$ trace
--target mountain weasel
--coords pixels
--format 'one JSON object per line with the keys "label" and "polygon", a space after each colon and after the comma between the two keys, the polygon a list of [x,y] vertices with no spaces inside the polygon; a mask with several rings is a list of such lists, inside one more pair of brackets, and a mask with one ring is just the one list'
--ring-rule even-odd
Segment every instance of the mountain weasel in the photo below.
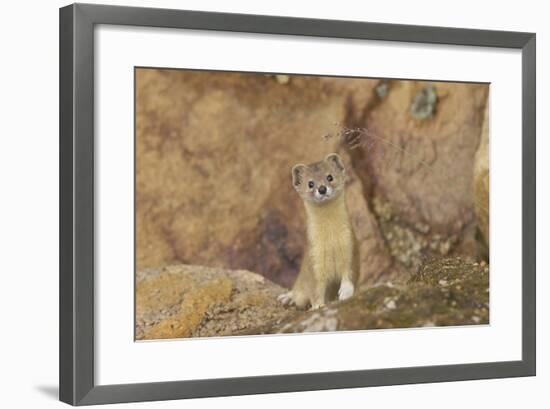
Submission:
{"label": "mountain weasel", "polygon": [[323,160],[309,165],[297,164],[292,169],[292,182],[295,189],[303,200],[305,210],[307,227],[307,243],[300,271],[292,290],[279,296],[279,300],[285,305],[290,304],[303,308],[310,305],[312,309],[320,308],[327,302],[335,299],[344,300],[352,296],[355,290],[359,273],[359,249],[347,208],[345,197],[346,172],[343,162],[338,154],[332,153]]}

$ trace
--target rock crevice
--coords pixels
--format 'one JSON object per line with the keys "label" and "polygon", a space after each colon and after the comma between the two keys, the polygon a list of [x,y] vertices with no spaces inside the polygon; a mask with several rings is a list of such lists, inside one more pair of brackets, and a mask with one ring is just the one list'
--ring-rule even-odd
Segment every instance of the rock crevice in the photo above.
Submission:
{"label": "rock crevice", "polygon": [[[407,271],[418,267],[432,256],[460,255],[478,257],[477,224],[488,225],[488,219],[481,210],[488,201],[488,176],[474,180],[475,163],[488,163],[488,153],[479,153],[489,85],[471,84],[297,76],[279,77],[259,75],[171,70],[139,69],[136,74],[136,261],[138,270],[181,263],[255,271],[284,287],[290,287],[298,272],[304,248],[304,218],[302,206],[290,183],[290,169],[294,164],[314,162],[332,152],[339,152],[348,166],[350,177],[346,195],[361,248],[361,282],[366,286],[385,281],[405,279]],[[437,102],[423,118],[411,114],[411,106],[427,87],[437,95]],[[365,131],[345,134],[344,129],[361,129]]]}

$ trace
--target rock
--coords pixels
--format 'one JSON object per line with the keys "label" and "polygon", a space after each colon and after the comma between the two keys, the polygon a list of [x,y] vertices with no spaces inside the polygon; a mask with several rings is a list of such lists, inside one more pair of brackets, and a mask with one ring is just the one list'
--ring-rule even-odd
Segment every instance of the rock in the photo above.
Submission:
{"label": "rock", "polygon": [[274,325],[295,312],[292,308],[282,308],[276,297],[283,292],[282,288],[259,275],[243,270],[227,270],[208,268],[199,266],[177,265],[156,269],[147,269],[137,273],[136,282],[136,339],[140,340],[233,335],[238,332],[270,323]]}
{"label": "rock", "polygon": [[241,268],[256,271],[285,286],[290,286],[298,270],[303,249],[303,226],[301,204],[290,183],[290,169],[298,161],[313,161],[335,150],[339,141],[322,141],[321,136],[333,121],[342,119],[344,95],[338,95],[313,77],[297,77],[283,87],[271,77],[230,73],[206,74],[202,72],[159,70],[138,70],[137,75],[137,165],[136,224],[138,269],[177,263],[192,263],[224,268]]}
{"label": "rock", "polygon": [[278,83],[284,85],[289,83],[290,81],[290,76],[286,75],[275,75],[276,79]]}
{"label": "rock", "polygon": [[276,298],[285,290],[258,274],[243,270],[227,270],[186,265],[179,265],[155,269],[148,269],[138,272],[136,279],[136,340],[239,335],[249,335],[297,332],[313,332],[455,325],[489,324],[489,266],[458,258],[450,258],[430,262],[424,265],[406,282],[396,284],[389,282],[365,288],[348,300],[341,302],[334,302],[319,310],[307,311],[281,305]]}
{"label": "rock", "polygon": [[459,258],[451,258],[430,262],[422,267],[407,283],[399,285],[380,284],[363,290],[349,300],[333,303],[320,310],[303,312],[297,312],[286,321],[276,325],[266,325],[243,333],[260,333],[264,334],[281,333],[364,330],[369,329],[427,327],[437,326],[489,324],[489,269]]}
{"label": "rock", "polygon": [[[408,269],[412,266],[418,267],[428,257],[451,254],[476,255],[477,251],[473,188],[474,182],[474,159],[479,143],[489,87],[483,84],[431,83],[416,81],[390,81],[390,90],[384,99],[377,98],[366,107],[349,106],[352,127],[364,130],[362,140],[351,152],[354,169],[362,181],[370,204],[393,258]],[[411,115],[411,105],[418,105],[419,112],[431,111],[420,120]],[[479,153],[488,159],[488,153]],[[433,109],[427,109],[430,104],[434,105]]]}
{"label": "rock", "polygon": [[377,95],[380,99],[384,99],[387,95],[389,90],[389,85],[387,81],[381,81],[375,88],[376,93]]}
{"label": "rock", "polygon": [[[369,208],[364,188],[353,167],[348,166],[347,173],[348,180],[346,188],[346,199],[348,208],[359,245],[360,263],[360,285],[367,285],[375,283],[382,279],[386,280],[394,278],[401,272],[396,269],[392,269],[393,265],[392,256],[385,244],[384,239],[379,226],[375,217]],[[344,149],[339,150],[340,155],[344,161],[348,165],[352,163],[350,156]]]}
{"label": "rock", "polygon": [[348,300],[341,302],[334,302],[319,310],[302,312],[297,311],[286,320],[276,325],[268,325],[240,332],[244,334],[255,334],[315,332],[342,330],[356,330],[466,325],[489,324],[489,275],[488,268],[460,258],[450,258],[430,262],[422,266],[418,272],[412,275],[408,282],[398,285],[380,284],[363,290]]}
{"label": "rock", "polygon": [[413,117],[419,119],[427,119],[432,117],[435,112],[438,99],[437,94],[433,86],[428,86],[423,88],[418,91],[411,106],[410,112]]}
{"label": "rock", "polygon": [[474,203],[478,226],[484,243],[487,250],[489,247],[489,106],[487,103],[485,113],[480,142],[478,149],[475,156],[474,179]]}
{"label": "rock", "polygon": [[[290,184],[290,169],[294,164],[316,161],[332,152],[340,152],[351,175],[346,195],[361,250],[361,284],[365,285],[402,278],[407,270],[421,265],[427,257],[456,254],[475,256],[473,188],[473,158],[478,145],[488,86],[483,85],[300,76],[279,77],[233,73],[216,73],[176,70],[139,69],[136,73],[136,270],[175,264],[192,264],[254,271],[285,287],[291,286],[299,270],[305,242],[303,205]],[[438,100],[429,118],[418,120],[410,112],[416,94],[428,85],[433,88]],[[356,135],[334,136],[341,127],[366,127],[374,137],[363,140]]]}
{"label": "rock", "polygon": [[[335,138],[323,138],[326,132],[345,119],[347,98],[360,82],[366,90],[353,94],[358,103],[369,96],[377,80],[350,80],[335,78],[295,77],[283,86],[269,76],[253,76],[235,73],[206,74],[202,72],[159,70],[138,70],[136,74],[137,99],[136,114],[136,209],[137,269],[181,263],[199,264],[222,268],[239,268],[255,271],[286,287],[290,287],[299,269],[305,241],[303,205],[291,185],[290,169],[295,163],[316,161],[332,152],[341,151],[341,141]],[[382,248],[382,255],[364,253],[364,260],[372,265],[363,266],[366,275],[373,277],[380,275],[385,265],[381,234],[367,230],[368,225],[377,230],[375,220],[366,204],[360,180],[351,181],[348,196],[353,218],[359,225],[359,235],[370,241],[363,246],[371,249]]]}

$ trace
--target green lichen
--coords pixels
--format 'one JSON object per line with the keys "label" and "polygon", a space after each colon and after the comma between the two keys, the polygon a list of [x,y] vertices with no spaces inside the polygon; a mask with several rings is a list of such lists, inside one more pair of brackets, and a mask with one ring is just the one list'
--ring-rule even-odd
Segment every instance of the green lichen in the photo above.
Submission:
{"label": "green lichen", "polygon": [[418,91],[410,108],[410,112],[413,117],[417,119],[424,120],[430,118],[435,114],[436,108],[438,101],[438,97],[435,88],[432,86],[427,86]]}
{"label": "green lichen", "polygon": [[383,99],[387,97],[389,90],[389,85],[388,81],[383,80],[379,82],[375,88],[375,91],[379,99]]}
{"label": "green lichen", "polygon": [[378,224],[389,249],[390,253],[394,259],[410,271],[415,271],[424,263],[427,258],[440,257],[444,257],[448,256],[459,241],[457,235],[445,235],[432,232],[429,224],[421,222],[417,222],[413,224],[403,221],[398,214],[394,210],[390,202],[383,200],[376,195],[372,200],[373,208],[374,213],[378,220]]}
{"label": "green lichen", "polygon": [[299,311],[291,318],[276,325],[269,324],[250,330],[247,334],[286,333],[333,330],[355,330],[470,325],[489,323],[489,270],[486,264],[472,262],[458,258],[446,258],[431,261],[425,264],[404,283],[398,285],[387,283],[364,289],[347,301],[332,303],[318,311]]}

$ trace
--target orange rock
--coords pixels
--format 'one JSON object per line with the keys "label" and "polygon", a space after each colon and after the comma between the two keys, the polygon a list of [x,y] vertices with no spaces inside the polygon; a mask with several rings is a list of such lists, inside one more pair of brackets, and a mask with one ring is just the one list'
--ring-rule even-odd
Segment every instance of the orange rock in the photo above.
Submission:
{"label": "orange rock", "polygon": [[489,245],[489,180],[489,107],[487,103],[480,144],[475,156],[474,181],[474,191],[475,207],[479,230],[488,249]]}
{"label": "orange rock", "polygon": [[[473,168],[489,86],[477,84],[431,83],[437,95],[436,104],[425,120],[411,116],[411,105],[426,83],[415,81],[383,81],[384,92],[379,91],[379,80],[302,76],[292,76],[283,87],[272,76],[175,70],[142,69],[136,72],[136,261],[138,270],[182,263],[255,271],[286,287],[290,287],[299,269],[304,247],[304,218],[302,204],[290,184],[290,169],[295,164],[313,162],[335,151],[344,156],[351,177],[347,192],[350,211],[361,245],[361,271],[363,283],[372,283],[402,272],[401,262],[391,255],[404,246],[394,246],[387,229],[381,230],[380,216],[374,211],[373,198],[390,204],[395,216],[388,223],[398,223],[401,229],[416,229],[403,251],[417,258],[430,247],[443,248],[449,253],[475,254]],[[366,127],[374,137],[362,146],[351,146],[334,135],[335,124],[351,127]],[[444,238],[442,243],[430,241],[434,233]]]}

